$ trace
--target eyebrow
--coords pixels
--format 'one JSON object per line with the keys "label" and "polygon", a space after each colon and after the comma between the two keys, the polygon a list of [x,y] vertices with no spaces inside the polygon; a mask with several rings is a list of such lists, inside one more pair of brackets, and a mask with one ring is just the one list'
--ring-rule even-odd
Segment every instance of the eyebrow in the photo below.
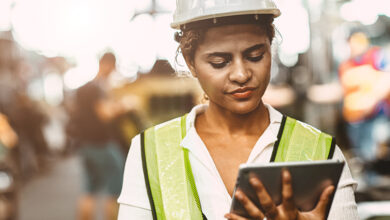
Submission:
{"label": "eyebrow", "polygon": [[253,51],[265,48],[265,44],[257,44],[253,46],[244,50],[243,54],[248,54],[252,52]]}
{"label": "eyebrow", "polygon": [[[230,53],[226,52],[215,52],[207,54],[207,58],[216,57],[230,58],[232,55]],[[244,50],[243,53],[244,54],[248,54],[252,52],[253,51],[258,50],[264,48],[265,48],[265,44],[257,44],[253,46]]]}
{"label": "eyebrow", "polygon": [[222,57],[226,59],[230,58],[232,55],[230,53],[222,52],[215,52],[207,54],[207,58],[216,57]]}

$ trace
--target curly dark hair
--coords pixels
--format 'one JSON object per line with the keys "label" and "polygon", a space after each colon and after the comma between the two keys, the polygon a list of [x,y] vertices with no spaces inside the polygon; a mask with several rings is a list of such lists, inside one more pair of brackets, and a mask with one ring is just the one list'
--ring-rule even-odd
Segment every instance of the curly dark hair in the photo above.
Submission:
{"label": "curly dark hair", "polygon": [[[188,30],[181,31],[175,33],[175,39],[179,44],[176,56],[181,52],[183,55],[185,57],[192,61],[194,60],[195,52],[198,46],[203,42],[205,34],[210,27],[199,27]],[[275,28],[273,24],[273,15],[258,15],[258,18],[256,24],[266,31],[265,32],[269,39],[271,44],[273,39],[275,35]]]}

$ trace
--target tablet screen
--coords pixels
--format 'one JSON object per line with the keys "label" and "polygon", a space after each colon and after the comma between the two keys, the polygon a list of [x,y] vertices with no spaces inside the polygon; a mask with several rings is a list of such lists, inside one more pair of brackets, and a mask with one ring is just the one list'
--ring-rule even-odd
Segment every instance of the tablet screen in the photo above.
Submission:
{"label": "tablet screen", "polygon": [[[282,200],[281,192],[282,188],[281,175],[281,171],[285,168],[290,171],[292,179],[292,184],[294,196],[294,201],[297,207],[301,211],[310,211],[315,207],[321,194],[326,187],[330,185],[334,185],[336,189],[344,165],[343,161],[326,160],[326,161],[285,162],[277,163],[276,162],[263,165],[245,164],[240,166],[239,174],[236,184],[236,189],[239,188],[260,208],[260,204],[254,190],[248,181],[250,173],[255,174],[263,184],[276,205],[280,204]],[[245,210],[238,200],[233,197],[231,208],[231,212],[245,217],[249,217]],[[328,207],[328,212],[331,205],[331,202]],[[334,192],[331,199],[333,200]]]}

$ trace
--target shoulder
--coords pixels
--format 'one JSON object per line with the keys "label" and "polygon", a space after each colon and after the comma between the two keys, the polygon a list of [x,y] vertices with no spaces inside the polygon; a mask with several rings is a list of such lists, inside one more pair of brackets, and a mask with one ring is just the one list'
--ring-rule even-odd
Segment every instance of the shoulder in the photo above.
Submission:
{"label": "shoulder", "polygon": [[292,161],[319,160],[323,160],[332,158],[334,154],[335,144],[335,139],[331,135],[327,134],[316,128],[308,124],[292,118],[290,117],[284,116],[279,129],[277,137],[277,142],[275,143],[271,158],[271,161]]}
{"label": "shoulder", "polygon": [[[126,162],[124,173],[123,185],[121,194],[117,201],[121,204],[129,205],[146,209],[150,210],[150,206],[146,188],[143,166],[141,150],[143,149],[141,147],[143,135],[142,133],[137,135],[132,139],[130,149],[127,157]],[[143,132],[144,134],[150,130],[154,130],[168,127],[173,124],[181,126],[180,125],[181,116],[167,121],[148,128]]]}
{"label": "shoulder", "polygon": [[[302,128],[307,129],[305,130],[315,131],[315,133],[326,133],[324,132],[323,132],[317,128],[307,123],[294,118],[283,114],[268,104],[264,104],[267,109],[269,113],[270,125],[274,124],[278,125],[278,128],[283,128],[283,130],[285,125],[289,126],[293,128],[298,124]],[[279,127],[280,124],[283,127]]]}
{"label": "shoulder", "polygon": [[160,129],[168,126],[174,124],[180,125],[180,118],[182,117],[178,117],[162,123],[148,128],[142,133],[137,135],[132,139],[130,149],[126,161],[124,173],[124,177],[122,191],[120,196],[118,199],[118,203],[130,205],[146,209],[150,209],[149,200],[147,194],[144,174],[143,167],[141,148],[143,134],[149,130],[154,129]]}
{"label": "shoulder", "polygon": [[176,124],[179,123],[180,123],[181,119],[182,116],[178,117],[177,117],[167,121],[161,123],[151,127],[145,130],[146,132],[149,129],[153,128],[157,129],[165,127],[176,123]]}
{"label": "shoulder", "polygon": [[197,115],[204,112],[208,107],[208,105],[206,104],[201,104],[194,106],[191,110],[191,111],[186,114],[172,119],[156,125],[149,128],[145,130],[145,131],[152,128],[158,129],[170,125],[180,123],[183,116],[184,116],[186,128],[187,132],[191,127],[194,127],[194,125]]}
{"label": "shoulder", "polygon": [[283,119],[282,124],[283,122],[284,126],[289,126],[295,129],[301,129],[312,134],[316,136],[322,134],[329,135],[331,138],[332,136],[311,125],[307,123],[296,119],[288,116],[284,116]]}
{"label": "shoulder", "polygon": [[97,89],[99,88],[98,84],[94,81],[91,81],[89,82],[77,89],[77,91],[81,91],[88,90]]}
{"label": "shoulder", "polygon": [[76,95],[83,98],[85,98],[83,97],[91,99],[94,98],[99,97],[101,96],[103,92],[99,85],[95,82],[93,81],[91,81],[76,90]]}

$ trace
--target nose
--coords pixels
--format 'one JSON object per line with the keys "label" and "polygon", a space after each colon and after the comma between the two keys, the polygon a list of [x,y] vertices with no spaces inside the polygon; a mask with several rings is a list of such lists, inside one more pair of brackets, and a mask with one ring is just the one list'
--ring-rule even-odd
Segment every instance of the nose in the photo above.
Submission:
{"label": "nose", "polygon": [[229,77],[230,81],[235,82],[242,85],[243,84],[244,84],[248,81],[249,81],[252,76],[252,74],[251,72],[245,63],[242,59],[238,59],[234,61],[232,70],[229,75]]}

